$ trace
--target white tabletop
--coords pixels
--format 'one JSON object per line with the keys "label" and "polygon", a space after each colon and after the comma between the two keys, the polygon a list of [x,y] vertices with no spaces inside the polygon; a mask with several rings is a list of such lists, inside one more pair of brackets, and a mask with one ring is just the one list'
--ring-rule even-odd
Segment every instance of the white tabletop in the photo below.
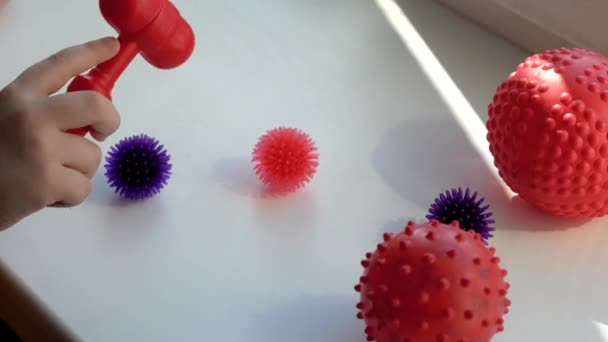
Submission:
{"label": "white tabletop", "polygon": [[[599,323],[608,323],[608,250],[603,246],[608,236],[607,219],[569,222],[546,216],[507,196],[489,167],[483,120],[494,89],[527,54],[430,1],[401,1],[407,17],[392,11],[391,0],[363,1],[268,0],[262,3],[242,0],[202,1],[174,0],[197,34],[197,49],[186,65],[171,71],[157,70],[138,57],[119,81],[112,94],[124,122],[118,133],[103,145],[104,151],[123,137],[143,132],[159,138],[173,156],[174,172],[167,189],[149,201],[124,205],[106,184],[102,169],[95,178],[93,195],[78,208],[44,210],[0,235],[0,258],[77,336],[87,341],[364,342],[363,323],[355,318],[357,293],[352,289],[362,271],[359,262],[365,252],[374,248],[384,231],[398,231],[408,218],[423,219],[430,202],[441,191],[452,186],[468,186],[486,196],[495,213],[497,231],[491,241],[509,272],[511,311],[505,318],[505,330],[494,341],[603,341]],[[96,1],[12,0],[0,14],[1,84],[8,82],[23,68],[63,47],[113,33],[98,13]],[[263,198],[249,159],[256,140],[264,131],[282,125],[300,128],[315,138],[321,155],[319,172],[304,190],[283,198]]]}

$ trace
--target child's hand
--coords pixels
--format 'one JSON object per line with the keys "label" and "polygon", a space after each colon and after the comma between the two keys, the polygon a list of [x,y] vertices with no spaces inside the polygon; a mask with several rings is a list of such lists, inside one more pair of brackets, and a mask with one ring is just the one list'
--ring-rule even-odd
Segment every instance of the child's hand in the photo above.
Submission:
{"label": "child's hand", "polygon": [[85,91],[51,95],[59,90],[73,77],[114,56],[119,51],[119,43],[114,38],[105,38],[65,49],[27,69],[10,84],[0,91],[0,231],[8,228],[27,216],[48,206],[74,206],[83,202],[91,191],[91,180],[101,162],[102,154],[98,145],[83,137],[65,132],[66,130],[89,126],[93,137],[100,142],[116,131],[120,124],[119,116],[111,102],[98,93]]}

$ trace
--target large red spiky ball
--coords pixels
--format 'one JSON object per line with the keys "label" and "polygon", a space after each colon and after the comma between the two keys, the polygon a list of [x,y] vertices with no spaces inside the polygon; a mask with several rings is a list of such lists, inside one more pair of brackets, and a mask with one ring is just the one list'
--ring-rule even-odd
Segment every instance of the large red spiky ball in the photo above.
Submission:
{"label": "large red spiky ball", "polygon": [[254,170],[262,182],[270,187],[272,191],[281,192],[293,192],[305,186],[313,177],[316,172],[318,165],[318,157],[317,148],[309,135],[298,129],[285,127],[281,127],[270,130],[260,137],[254,148],[252,160],[255,164]]}
{"label": "large red spiky ball", "polygon": [[495,254],[495,249],[484,244],[480,236],[472,230],[467,232],[460,229],[457,222],[447,225],[434,220],[424,224],[408,223],[404,230],[397,234],[386,233],[374,253],[368,253],[362,262],[364,272],[355,288],[360,294],[360,301],[356,306],[359,311],[357,317],[366,323],[365,333],[368,341],[391,342],[486,342],[503,329],[503,315],[507,314],[510,303],[506,296],[510,285],[504,281],[507,271],[499,267],[500,260]]}
{"label": "large red spiky ball", "polygon": [[561,48],[532,55],[520,64],[497,89],[489,108],[488,132],[487,137],[496,167],[505,183],[524,200],[549,213],[560,217],[587,218],[603,216],[608,213],[608,59],[597,53],[579,48]]}

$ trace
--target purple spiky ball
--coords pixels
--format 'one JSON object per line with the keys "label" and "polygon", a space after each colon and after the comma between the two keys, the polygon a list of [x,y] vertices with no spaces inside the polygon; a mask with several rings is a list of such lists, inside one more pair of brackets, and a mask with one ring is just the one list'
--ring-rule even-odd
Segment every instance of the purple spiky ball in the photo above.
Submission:
{"label": "purple spiky ball", "polygon": [[121,140],[111,148],[106,159],[106,175],[109,185],[114,188],[116,193],[125,198],[131,200],[140,200],[152,197],[160,192],[167,184],[171,174],[172,165],[170,163],[170,156],[158,140],[145,134],[139,134]]}
{"label": "purple spiky ball", "polygon": [[454,221],[458,221],[462,229],[467,231],[472,230],[480,234],[484,242],[493,236],[492,233],[496,228],[490,226],[496,222],[491,218],[493,213],[488,211],[490,205],[484,204],[485,198],[478,198],[478,192],[471,192],[467,187],[464,193],[461,187],[447,190],[434,200],[430,207],[426,218],[430,220],[436,220],[442,223],[449,224]]}

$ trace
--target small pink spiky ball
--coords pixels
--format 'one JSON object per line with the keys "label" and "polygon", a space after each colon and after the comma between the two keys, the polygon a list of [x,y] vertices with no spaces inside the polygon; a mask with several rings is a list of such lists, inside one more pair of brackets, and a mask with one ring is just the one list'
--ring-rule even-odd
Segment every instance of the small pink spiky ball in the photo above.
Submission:
{"label": "small pink spiky ball", "polygon": [[298,190],[303,187],[313,178],[319,164],[318,159],[317,147],[309,135],[298,129],[285,127],[279,127],[268,131],[260,137],[254,148],[252,161],[255,163],[254,170],[260,180],[274,191],[279,192],[292,192]]}

